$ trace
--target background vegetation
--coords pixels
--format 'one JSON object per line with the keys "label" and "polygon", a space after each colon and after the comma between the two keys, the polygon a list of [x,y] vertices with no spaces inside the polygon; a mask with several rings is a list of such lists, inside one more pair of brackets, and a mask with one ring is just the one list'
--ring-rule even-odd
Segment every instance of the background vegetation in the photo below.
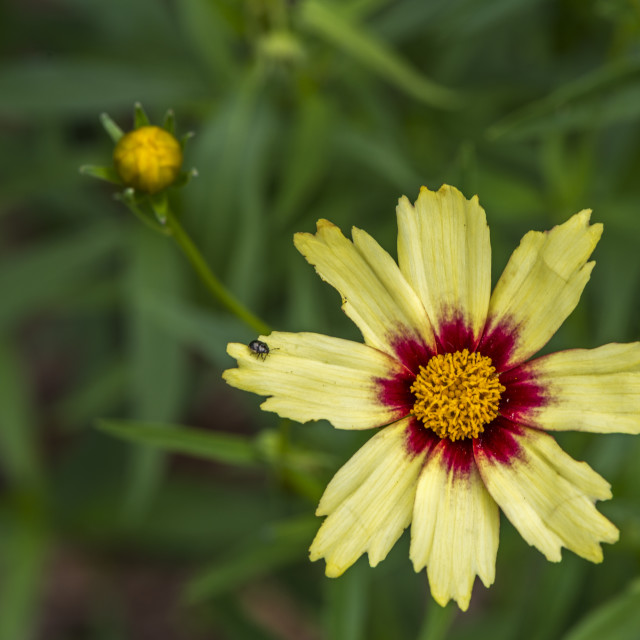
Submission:
{"label": "background vegetation", "polygon": [[[530,228],[545,229],[587,206],[606,229],[595,255],[598,265],[578,307],[548,349],[637,340],[640,263],[640,6],[636,0],[291,0],[110,0],[9,1],[0,8],[0,483],[0,640],[347,639],[637,639],[640,617],[640,440],[627,436],[560,435],[561,442],[577,459],[585,459],[613,484],[614,499],[600,507],[622,530],[619,544],[606,547],[604,564],[594,566],[566,551],[561,565],[550,564],[503,520],[495,587],[477,586],[467,615],[431,602],[425,574],[415,575],[409,563],[407,535],[375,571],[362,560],[337,581],[324,578],[322,563],[309,564],[306,550],[319,524],[313,509],[329,477],[369,436],[335,431],[327,424],[291,425],[258,410],[259,398],[227,387],[219,374],[234,363],[224,353],[228,340],[248,342],[256,336],[214,304],[170,239],[155,235],[112,198],[113,188],[78,175],[79,164],[107,164],[113,147],[97,121],[103,110],[128,129],[134,101],[139,100],[158,124],[166,108],[174,108],[180,129],[197,133],[187,148],[186,168],[196,166],[201,176],[175,195],[174,204],[215,271],[235,294],[276,329],[316,331],[358,339],[356,330],[340,312],[338,295],[319,280],[290,242],[294,231],[312,231],[316,218],[327,217],[342,227],[362,226],[394,253],[396,200],[403,193],[414,199],[421,184],[437,189],[444,181],[480,197],[491,225],[495,281],[520,237]],[[172,427],[142,429],[139,422],[186,424],[199,432]]]}

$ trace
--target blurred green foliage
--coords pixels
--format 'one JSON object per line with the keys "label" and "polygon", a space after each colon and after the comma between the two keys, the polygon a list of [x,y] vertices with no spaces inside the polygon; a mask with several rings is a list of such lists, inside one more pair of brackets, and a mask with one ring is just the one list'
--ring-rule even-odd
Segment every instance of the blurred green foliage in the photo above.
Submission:
{"label": "blurred green foliage", "polygon": [[589,206],[606,231],[596,253],[598,265],[580,304],[548,349],[637,339],[640,277],[640,5],[634,0],[244,0],[57,0],[45,2],[9,0],[0,7],[0,421],[0,640],[253,638],[363,640],[637,639],[640,622],[640,441],[627,436],[562,435],[559,440],[577,458],[587,460],[613,484],[614,500],[600,507],[622,530],[619,544],[605,549],[605,563],[593,566],[567,552],[561,565],[549,564],[503,521],[496,583],[489,591],[477,585],[468,614],[432,603],[424,576],[410,569],[407,535],[375,571],[362,560],[338,580],[325,579],[320,564],[309,564],[305,552],[316,530],[315,503],[327,480],[368,435],[333,431],[327,424],[283,424],[258,409],[259,399],[224,386],[219,373],[234,363],[224,354],[227,341],[249,341],[255,336],[213,304],[170,239],[153,234],[111,198],[112,189],[79,176],[78,165],[107,163],[112,148],[97,119],[106,110],[126,129],[134,102],[140,100],[156,122],[169,107],[196,135],[187,151],[186,168],[196,166],[201,176],[174,197],[174,205],[215,271],[241,300],[279,330],[312,330],[357,339],[356,329],[339,312],[339,296],[320,281],[291,245],[294,231],[312,231],[316,219],[325,216],[342,227],[362,226],[392,252],[395,241],[394,205],[401,194],[416,198],[420,185],[456,184],[468,197],[478,192],[491,224],[495,280],[519,239],[529,228],[544,229]]}

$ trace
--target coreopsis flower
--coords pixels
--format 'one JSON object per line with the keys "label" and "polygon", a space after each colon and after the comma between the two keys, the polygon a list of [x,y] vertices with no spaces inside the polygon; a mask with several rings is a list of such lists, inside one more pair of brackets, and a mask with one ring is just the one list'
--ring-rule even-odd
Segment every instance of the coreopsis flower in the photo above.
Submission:
{"label": "coreopsis flower", "polygon": [[175,182],[179,175],[182,166],[183,158],[182,148],[179,142],[169,131],[157,126],[148,125],[137,128],[122,136],[118,141],[113,152],[114,166],[124,185],[146,193],[153,194],[163,190]]}
{"label": "coreopsis flower", "polygon": [[551,337],[576,306],[595,263],[587,262],[602,233],[601,224],[589,225],[590,211],[584,210],[547,232],[529,232],[511,257],[493,293],[490,289],[491,248],[485,214],[476,197],[468,200],[456,189],[445,185],[436,193],[423,187],[414,206],[404,197],[398,202],[398,264],[366,232],[354,228],[351,242],[331,222],[319,220],[317,234],[297,233],[294,244],[321,276],[342,294],[342,308],[362,332],[364,344],[316,334],[275,332],[260,339],[270,350],[262,359],[242,343],[227,346],[239,366],[222,374],[229,384],[267,397],[261,408],[301,422],[324,419],[341,429],[380,429],[335,475],[323,494],[316,514],[326,517],[311,546],[310,559],[325,559],[327,576],[339,576],[366,551],[372,567],[384,559],[405,528],[411,525],[410,558],[416,571],[426,568],[433,598],[443,606],[452,598],[466,611],[476,574],[487,587],[493,583],[499,536],[499,508],[527,541],[552,561],[560,561],[562,546],[595,563],[602,560],[601,542],[616,542],[619,530],[596,509],[594,502],[611,498],[610,485],[584,462],[577,462],[562,450],[550,432],[565,431],[640,433],[640,344],[611,344],[595,349],[574,349],[530,359]]}
{"label": "coreopsis flower", "polygon": [[115,145],[112,154],[112,166],[84,165],[79,169],[81,173],[119,185],[123,189],[114,195],[121,201],[143,222],[164,235],[172,232],[167,226],[168,197],[166,192],[171,187],[185,186],[198,172],[194,169],[182,171],[184,148],[192,133],[188,133],[179,139],[175,135],[175,116],[170,109],[165,115],[162,127],[152,125],[141,104],[137,102],[134,106],[134,128],[126,134],[105,112],[100,117],[103,127]]}
{"label": "coreopsis flower", "polygon": [[106,114],[101,114],[101,121],[105,130],[115,144],[112,156],[113,166],[83,165],[80,169],[81,173],[117,184],[125,188],[120,196],[128,205],[138,205],[141,198],[161,194],[170,186],[184,186],[197,173],[194,168],[188,172],[181,171],[185,144],[192,134],[188,133],[179,140],[175,137],[175,119],[172,110],[167,111],[162,127],[152,125],[141,104],[137,103],[134,106],[134,128],[126,133]]}

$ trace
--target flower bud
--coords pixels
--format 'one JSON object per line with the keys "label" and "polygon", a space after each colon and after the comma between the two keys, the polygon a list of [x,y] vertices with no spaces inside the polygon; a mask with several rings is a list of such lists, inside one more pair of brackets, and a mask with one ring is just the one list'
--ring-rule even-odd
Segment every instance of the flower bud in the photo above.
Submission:
{"label": "flower bud", "polygon": [[116,170],[124,185],[145,193],[154,194],[168,187],[176,180],[179,175],[183,159],[182,149],[177,139],[166,130],[156,126],[142,126],[122,136],[117,143],[113,153],[113,158]]}

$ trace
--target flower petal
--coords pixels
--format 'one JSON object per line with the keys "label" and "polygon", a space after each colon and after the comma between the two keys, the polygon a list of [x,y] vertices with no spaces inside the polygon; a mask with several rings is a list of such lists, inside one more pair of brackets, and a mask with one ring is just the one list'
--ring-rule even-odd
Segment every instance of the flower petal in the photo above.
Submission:
{"label": "flower petal", "polygon": [[[398,253],[400,269],[420,298],[436,330],[440,343],[446,348],[474,348],[482,334],[489,304],[491,281],[491,252],[489,232],[484,211],[479,205],[477,196],[468,201],[456,188],[444,184],[437,193],[422,187],[414,207],[406,197],[401,198],[397,207],[398,229]],[[463,333],[462,343],[457,335],[453,337],[456,344],[448,344],[452,326]]]}
{"label": "flower petal", "polygon": [[551,430],[573,430],[606,433],[616,432],[634,434],[640,433],[640,343],[625,344],[609,344],[593,350],[581,349],[558,352],[532,361],[518,368],[526,376],[530,376],[541,390],[543,401],[519,413],[518,419],[529,426]]}
{"label": "flower petal", "polygon": [[444,440],[432,451],[421,473],[416,495],[411,533],[410,557],[417,572],[426,566],[432,595],[441,606],[445,606],[450,599],[454,599],[463,611],[468,607],[476,574],[480,577],[485,586],[491,586],[495,577],[495,564],[499,538],[499,513],[497,505],[485,488],[476,468],[470,444],[453,444]]}
{"label": "flower petal", "polygon": [[238,368],[226,370],[222,377],[232,386],[261,395],[270,396],[261,406],[264,410],[272,411],[281,416],[302,422],[325,419],[340,429],[365,429],[387,424],[405,415],[403,409],[382,403],[378,379],[395,376],[403,369],[398,362],[380,351],[356,342],[310,333],[273,332],[270,336],[261,338],[268,343],[270,353],[263,359],[257,356],[245,345],[233,342],[228,345],[228,353],[238,361]]}
{"label": "flower petal", "polygon": [[370,565],[374,566],[384,559],[411,520],[417,477],[428,449],[417,455],[413,454],[407,446],[407,431],[412,418],[407,418],[378,432],[338,471],[327,487],[317,510],[317,515],[328,515],[318,532],[310,548],[311,561],[326,558],[326,576],[335,577],[340,575],[364,553],[368,552]]}
{"label": "flower petal", "polygon": [[586,263],[602,233],[602,224],[589,225],[590,210],[584,210],[570,218],[567,222],[543,233],[531,231],[524,236],[519,246],[512,255],[491,297],[487,327],[479,348],[494,361],[498,370],[504,370],[527,359],[545,345],[576,306],[595,263]]}
{"label": "flower petal", "polygon": [[494,437],[502,440],[512,438],[511,448],[519,453],[506,459],[494,452],[491,437],[475,440],[474,452],[479,471],[489,492],[528,544],[536,547],[551,561],[560,561],[562,546],[593,562],[600,562],[602,558],[601,542],[614,543],[618,538],[618,529],[595,509],[594,501],[611,498],[610,485],[584,462],[577,462],[563,451],[552,436],[538,430],[513,425],[505,428],[493,426]]}
{"label": "flower petal", "polygon": [[298,233],[294,236],[295,246],[316,269],[319,275],[339,291],[343,299],[342,308],[360,329],[367,344],[391,354],[395,353],[393,345],[399,340],[413,339],[428,345],[434,345],[433,333],[428,318],[420,301],[405,279],[391,256],[364,231],[353,228],[353,242],[349,241],[336,226],[326,220],[318,220],[316,234]]}

